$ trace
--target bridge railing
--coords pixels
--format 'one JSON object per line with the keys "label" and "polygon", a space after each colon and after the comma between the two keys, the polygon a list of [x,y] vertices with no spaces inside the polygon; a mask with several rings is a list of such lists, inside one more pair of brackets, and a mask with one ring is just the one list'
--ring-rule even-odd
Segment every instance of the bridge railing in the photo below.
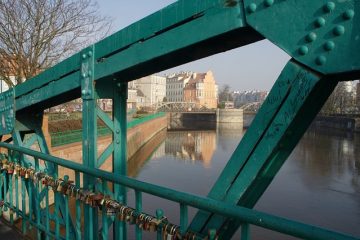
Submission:
{"label": "bridge railing", "polygon": [[[174,239],[216,239],[216,229],[209,230],[209,236],[204,236],[194,232],[188,231],[188,206],[241,221],[242,225],[241,239],[250,239],[249,226],[254,225],[304,239],[357,239],[350,236],[268,214],[255,210],[229,204],[206,197],[199,196],[140,181],[124,176],[89,167],[73,162],[29,149],[2,142],[0,148],[7,149],[8,155],[2,161],[2,168],[0,178],[0,201],[3,206],[0,213],[6,211],[9,215],[10,224],[14,224],[14,217],[22,218],[22,233],[26,234],[28,230],[34,227],[38,239],[46,238],[67,239],[79,239],[83,238],[82,225],[82,217],[85,205],[90,205],[89,212],[90,222],[97,226],[102,225],[99,231],[103,239],[107,239],[109,226],[113,221],[119,222],[120,231],[126,231],[125,222],[136,224],[136,239],[142,239],[142,230],[155,230],[158,239],[170,235],[175,235]],[[144,193],[159,197],[177,203],[180,209],[180,226],[169,223],[161,210],[157,210],[156,216],[144,213],[142,207],[142,193]],[[110,183],[123,186],[135,192],[135,208],[128,207],[119,202],[111,200],[114,196],[107,190]],[[41,164],[52,163],[74,173],[63,177],[62,179],[57,176],[50,177],[41,171]],[[83,186],[80,175],[85,174],[101,180],[94,186]],[[35,165],[33,169],[25,169],[20,159],[25,156],[35,158]],[[60,215],[59,207],[62,200],[65,206],[63,219]],[[99,208],[101,212],[101,219],[91,213]],[[45,201],[39,201],[41,194],[45,195]],[[98,239],[94,235],[90,238]],[[71,210],[73,204],[74,211]]]}

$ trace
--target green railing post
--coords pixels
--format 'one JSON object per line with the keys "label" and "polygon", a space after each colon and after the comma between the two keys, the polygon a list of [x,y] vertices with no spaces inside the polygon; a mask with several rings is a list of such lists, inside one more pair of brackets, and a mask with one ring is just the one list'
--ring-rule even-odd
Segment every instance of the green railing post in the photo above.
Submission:
{"label": "green railing post", "polygon": [[[87,166],[91,168],[95,168],[97,159],[97,117],[96,113],[97,99],[97,95],[94,84],[94,60],[95,51],[94,44],[88,48],[83,50],[81,56],[81,91],[83,103],[82,121],[83,129],[82,139],[83,147],[83,165]],[[88,239],[92,238],[97,239],[98,237],[98,221],[97,210],[92,211],[88,205],[84,205],[84,228],[85,238]],[[88,175],[84,174],[83,184],[84,188],[95,184],[95,179]],[[92,217],[88,215],[92,213]],[[89,223],[93,220],[93,224]]]}
{"label": "green railing post", "polygon": [[[118,83],[114,80],[113,107],[113,121],[114,125],[113,142],[114,146],[113,159],[113,172],[122,175],[127,176],[127,91],[128,87],[127,83]],[[114,239],[126,239],[127,232],[125,223],[119,221],[116,217],[114,227]],[[114,194],[118,201],[120,201],[120,195],[122,198],[121,202],[126,203],[126,188],[117,184],[114,184]]]}

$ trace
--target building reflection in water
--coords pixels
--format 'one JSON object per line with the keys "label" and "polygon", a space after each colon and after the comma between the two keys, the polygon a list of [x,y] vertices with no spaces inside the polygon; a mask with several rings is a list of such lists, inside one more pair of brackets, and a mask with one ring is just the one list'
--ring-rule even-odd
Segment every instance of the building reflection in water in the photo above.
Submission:
{"label": "building reflection in water", "polygon": [[202,161],[205,168],[206,167],[210,167],[211,163],[212,157],[216,149],[216,131],[181,131],[177,132],[167,132],[167,138],[165,142],[165,151],[166,155],[170,155],[178,159],[189,161]]}

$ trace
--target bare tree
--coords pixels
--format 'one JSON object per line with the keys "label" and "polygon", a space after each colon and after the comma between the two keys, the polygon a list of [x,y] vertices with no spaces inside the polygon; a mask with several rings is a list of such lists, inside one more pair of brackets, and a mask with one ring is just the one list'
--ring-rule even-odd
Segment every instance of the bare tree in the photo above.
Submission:
{"label": "bare tree", "polygon": [[[0,0],[0,79],[4,80],[9,86],[17,85],[37,74],[41,71],[52,66],[56,63],[85,46],[105,36],[108,32],[110,28],[110,19],[99,14],[97,3],[93,0]],[[12,81],[9,76],[14,76]]]}

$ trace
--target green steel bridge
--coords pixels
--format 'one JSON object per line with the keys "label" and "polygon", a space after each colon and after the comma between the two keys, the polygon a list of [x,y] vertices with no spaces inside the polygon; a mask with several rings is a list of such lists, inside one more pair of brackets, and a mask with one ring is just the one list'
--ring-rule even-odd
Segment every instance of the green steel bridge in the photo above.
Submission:
{"label": "green steel bridge", "polygon": [[[3,152],[1,164],[0,191],[1,214],[7,215],[11,225],[19,218],[23,235],[34,230],[38,239],[108,239],[111,232],[114,239],[127,239],[128,224],[136,224],[136,239],[141,239],[143,231],[154,231],[154,239],[229,239],[241,227],[241,239],[250,239],[249,229],[253,225],[305,239],[356,239],[360,237],[336,232],[261,212],[252,209],[274,177],[339,81],[353,80],[360,77],[360,53],[360,0],[315,0],[311,1],[289,0],[180,0],[157,12],[84,49],[35,77],[0,95],[1,136],[12,135],[0,143]],[[207,196],[197,196],[129,178],[126,174],[126,102],[127,82],[182,64],[259,41],[266,38],[282,49],[292,57],[283,70],[247,132],[232,155],[222,173]],[[83,163],[79,164],[53,156],[49,152],[41,128],[43,110],[79,97],[83,99],[82,125]],[[153,213],[142,212],[142,193],[150,194],[177,203],[181,214],[179,226],[171,223],[161,209]],[[107,149],[99,154],[97,150],[97,119],[101,119],[111,131],[113,140]],[[103,98],[113,99],[113,116],[109,117],[97,107],[96,101]],[[99,169],[103,159],[113,155],[112,172],[107,172]],[[126,198],[127,190],[135,191],[136,200],[132,209]],[[199,209],[195,217],[188,222],[188,207]],[[70,169],[73,174],[66,176],[59,176],[59,167]],[[31,149],[34,145],[38,146],[38,151]],[[73,203],[75,211],[68,210]]]}

